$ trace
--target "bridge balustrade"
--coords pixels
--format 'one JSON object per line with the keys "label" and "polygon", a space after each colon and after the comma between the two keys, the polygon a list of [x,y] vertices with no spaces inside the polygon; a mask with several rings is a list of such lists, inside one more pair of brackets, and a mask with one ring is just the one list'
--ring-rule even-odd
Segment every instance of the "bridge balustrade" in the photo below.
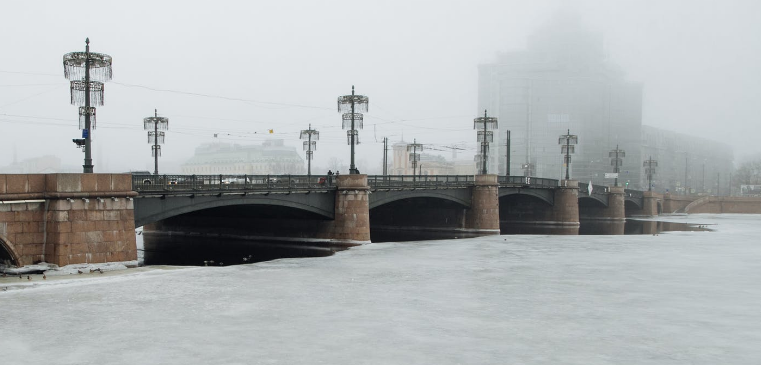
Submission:
{"label": "bridge balustrade", "polygon": [[[608,192],[608,187],[604,185],[594,185],[593,183],[592,188],[592,194],[607,194]],[[589,195],[589,188],[588,184],[579,184],[579,194],[585,194]]]}
{"label": "bridge balustrade", "polygon": [[371,188],[406,188],[429,187],[463,187],[472,186],[475,182],[475,177],[472,175],[423,175],[419,176],[415,175],[370,175],[368,178],[368,183]]}
{"label": "bridge balustrade", "polygon": [[330,176],[304,175],[132,175],[132,187],[134,191],[143,192],[191,191],[255,190],[267,190],[320,189],[330,189],[335,187],[335,179]]}
{"label": "bridge balustrade", "polygon": [[539,178],[535,177],[517,176],[498,176],[498,182],[500,186],[514,186],[519,185],[524,186],[528,186],[540,188],[553,188],[558,187],[559,181],[556,179]]}
{"label": "bridge balustrade", "polygon": [[644,191],[634,190],[628,189],[624,189],[625,197],[634,198],[643,198],[644,196]]}

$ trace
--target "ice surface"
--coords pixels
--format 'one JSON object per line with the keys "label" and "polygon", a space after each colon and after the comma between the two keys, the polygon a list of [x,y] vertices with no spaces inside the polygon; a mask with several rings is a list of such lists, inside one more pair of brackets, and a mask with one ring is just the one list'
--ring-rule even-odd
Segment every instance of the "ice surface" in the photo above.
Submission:
{"label": "ice surface", "polygon": [[676,232],[650,236],[501,236],[456,240],[370,244],[323,258],[287,259],[249,265],[171,269],[159,268],[125,270],[125,274],[94,276],[86,279],[49,281],[29,289],[0,292],[0,359],[7,364],[395,364],[757,364],[761,358],[761,285],[761,248],[759,242],[761,215],[693,215],[667,218],[671,220],[712,225],[716,232]]}

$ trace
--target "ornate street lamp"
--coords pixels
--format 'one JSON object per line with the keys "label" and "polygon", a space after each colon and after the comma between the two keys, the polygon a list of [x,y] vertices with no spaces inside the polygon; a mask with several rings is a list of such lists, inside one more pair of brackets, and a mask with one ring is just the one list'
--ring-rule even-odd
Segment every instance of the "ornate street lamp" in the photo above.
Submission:
{"label": "ornate street lamp", "polygon": [[168,129],[168,118],[164,117],[157,117],[157,111],[155,108],[154,113],[154,117],[148,117],[144,118],[144,129],[148,131],[148,143],[152,145],[152,157],[154,157],[155,166],[154,175],[158,175],[158,158],[161,154],[161,148],[160,144],[163,144],[165,140],[165,133],[163,131]]}
{"label": "ornate street lamp", "polygon": [[310,123],[309,129],[305,130],[301,130],[300,135],[300,139],[305,140],[303,143],[303,148],[306,153],[306,157],[308,165],[308,176],[311,176],[311,161],[313,158],[313,151],[316,150],[316,141],[319,140],[319,131],[312,129]]}
{"label": "ornate street lamp", "polygon": [[91,52],[89,48],[89,38],[86,38],[86,52],[76,52],[68,53],[63,56],[64,75],[70,82],[70,97],[72,105],[80,105],[79,110],[80,129],[82,130],[82,139],[73,139],[77,146],[83,148],[85,154],[83,168],[83,173],[93,173],[91,146],[92,140],[92,131],[95,127],[96,108],[90,105],[102,106],[104,102],[104,82],[112,79],[112,59],[109,55]]}
{"label": "ornate street lamp", "polygon": [[570,130],[568,130],[567,134],[559,136],[559,143],[561,146],[561,154],[565,155],[564,161],[565,159],[566,169],[565,180],[570,180],[569,170],[571,161],[571,154],[575,152],[575,145],[578,144],[578,135],[570,135]]}
{"label": "ornate street lamp", "polygon": [[358,129],[362,129],[363,123],[363,113],[368,112],[369,97],[361,95],[355,95],[354,86],[352,86],[352,95],[338,96],[338,112],[342,113],[343,129],[347,129],[347,142],[351,147],[350,174],[358,174],[359,172],[355,165],[355,145],[359,144],[358,133]]}
{"label": "ornate street lamp", "polygon": [[618,187],[618,175],[620,171],[620,167],[622,164],[622,160],[625,156],[625,151],[620,149],[617,144],[616,149],[610,151],[609,156],[611,160],[611,165],[614,166],[614,171],[615,175],[614,186]]}
{"label": "ornate street lamp", "polygon": [[474,119],[474,127],[477,131],[477,142],[480,142],[481,146],[481,153],[475,157],[477,163],[480,159],[481,165],[480,174],[487,174],[487,167],[489,143],[493,141],[493,132],[491,131],[498,127],[498,122],[496,117],[487,117],[487,112],[485,109],[484,113],[484,117],[479,117]]}
{"label": "ornate street lamp", "polygon": [[652,191],[652,180],[654,174],[655,176],[657,166],[658,166],[657,160],[652,159],[650,155],[649,159],[644,161],[643,166],[645,169],[648,181],[648,191]]}

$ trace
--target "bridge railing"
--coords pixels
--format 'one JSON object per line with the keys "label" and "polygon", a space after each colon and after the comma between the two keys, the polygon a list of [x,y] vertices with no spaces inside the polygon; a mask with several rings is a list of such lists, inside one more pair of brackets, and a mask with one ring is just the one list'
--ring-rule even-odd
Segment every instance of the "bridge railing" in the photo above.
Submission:
{"label": "bridge railing", "polygon": [[625,197],[636,198],[643,198],[644,196],[644,191],[634,190],[628,189],[624,189]]}
{"label": "bridge railing", "polygon": [[368,175],[368,183],[371,188],[393,188],[416,187],[443,187],[470,186],[474,184],[476,178],[472,175],[423,175],[419,176],[413,175]]}
{"label": "bridge railing", "polygon": [[[593,184],[592,187],[592,194],[607,194],[608,192],[608,187],[604,185],[597,185]],[[580,183],[579,186],[579,193],[582,194],[589,194],[589,185],[587,184]]]}
{"label": "bridge railing", "polygon": [[498,183],[502,186],[512,186],[519,185],[536,187],[543,188],[554,188],[558,186],[559,181],[555,179],[539,178],[535,177],[517,176],[498,176]]}
{"label": "bridge railing", "polygon": [[156,192],[161,191],[214,191],[237,190],[279,190],[331,188],[335,186],[335,180],[332,176],[306,175],[132,175],[132,187],[134,191]]}

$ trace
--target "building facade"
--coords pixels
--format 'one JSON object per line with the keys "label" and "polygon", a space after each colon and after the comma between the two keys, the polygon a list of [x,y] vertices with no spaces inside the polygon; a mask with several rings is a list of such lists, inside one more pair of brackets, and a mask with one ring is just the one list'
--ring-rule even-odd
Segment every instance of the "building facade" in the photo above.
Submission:
{"label": "building facade", "polygon": [[[733,169],[733,152],[729,145],[680,133],[643,125],[641,154],[644,160],[651,159],[656,160],[658,164],[655,174],[652,178],[652,187],[654,191],[678,194],[698,194],[729,195],[731,175]],[[640,177],[639,186],[648,187],[647,175],[643,173]]]}
{"label": "building facade", "polygon": [[607,153],[618,146],[627,153],[621,169],[639,177],[641,170],[641,140],[642,88],[640,84],[627,82],[620,69],[606,60],[601,34],[589,31],[574,19],[557,19],[530,37],[526,50],[501,54],[495,63],[479,65],[479,116],[485,111],[499,119],[499,126],[489,152],[488,172],[505,175],[507,155],[506,131],[511,130],[510,175],[527,175],[551,178],[564,178],[564,159],[557,139],[568,132],[578,136],[579,142],[572,157],[571,179],[602,184],[613,182],[604,179],[604,173],[614,171]]}
{"label": "building facade", "polygon": [[570,174],[571,179],[603,185],[614,184],[605,174],[615,171],[608,153],[617,148],[626,152],[619,169],[619,184],[634,189],[648,189],[649,183],[643,162],[651,157],[658,162],[652,185],[659,192],[722,194],[728,193],[733,160],[732,150],[729,145],[642,125],[642,85],[625,80],[623,72],[606,58],[601,34],[587,30],[576,18],[559,16],[532,35],[525,50],[500,54],[496,63],[479,65],[479,116],[485,109],[499,120],[499,128],[490,149],[488,168],[490,173],[506,174],[507,130],[511,131],[509,174],[563,179],[565,166],[558,137],[567,133],[578,136],[578,143],[571,157]]}
{"label": "building facade", "polygon": [[432,175],[473,175],[475,172],[475,167],[472,161],[448,161],[442,156],[419,152],[420,159],[416,166],[416,171],[413,172],[410,157],[411,153],[407,149],[408,143],[403,141],[394,144],[392,147],[393,156],[389,170],[389,175],[419,175],[423,176]]}
{"label": "building facade", "polygon": [[260,145],[244,145],[225,143],[214,143],[201,145],[196,150],[194,156],[184,163],[181,168],[183,174],[194,174],[198,175],[209,174],[241,175],[245,174],[252,175],[259,175],[306,174],[305,161],[295,148],[283,145],[283,140],[269,140]]}

